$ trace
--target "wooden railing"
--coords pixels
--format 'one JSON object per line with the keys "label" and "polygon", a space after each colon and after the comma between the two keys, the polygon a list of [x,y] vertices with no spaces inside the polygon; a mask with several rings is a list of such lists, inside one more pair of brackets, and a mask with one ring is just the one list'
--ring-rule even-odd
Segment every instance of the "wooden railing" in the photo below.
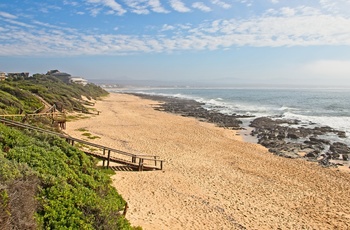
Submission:
{"label": "wooden railing", "polygon": [[45,112],[41,113],[36,113],[37,110],[32,113],[22,114],[1,114],[0,117],[7,118],[11,118],[13,121],[15,117],[20,117],[24,118],[22,120],[23,122],[32,117],[47,117],[52,120],[52,123],[57,125],[59,128],[64,129],[65,129],[66,125],[66,113],[64,112],[58,112],[55,105],[52,106],[45,110]]}
{"label": "wooden railing", "polygon": [[[52,131],[21,123],[2,118],[0,116],[0,122],[6,125],[24,129],[32,130],[57,136],[63,138],[72,145],[75,145],[87,154],[93,156],[102,160],[104,167],[107,160],[106,168],[110,168],[110,162],[113,162],[129,166],[138,170],[138,171],[149,170],[163,170],[163,162],[158,156],[150,155],[133,154],[105,146],[97,144],[76,138],[70,136],[66,134],[54,132]],[[79,145],[76,144],[79,143]]]}

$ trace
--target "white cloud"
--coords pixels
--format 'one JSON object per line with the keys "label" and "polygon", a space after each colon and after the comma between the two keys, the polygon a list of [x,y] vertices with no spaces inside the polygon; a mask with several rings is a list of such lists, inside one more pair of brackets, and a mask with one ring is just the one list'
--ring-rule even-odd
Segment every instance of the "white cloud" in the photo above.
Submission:
{"label": "white cloud", "polygon": [[17,26],[28,28],[34,28],[34,26],[30,24],[21,22],[16,20],[9,19],[5,19],[3,20],[10,24]]}
{"label": "white cloud", "polygon": [[320,0],[320,3],[321,7],[333,14],[336,14],[349,15],[350,9],[350,1],[348,0]]}
{"label": "white cloud", "polygon": [[304,67],[304,70],[309,73],[319,76],[326,76],[333,77],[337,76],[342,77],[347,77],[347,79],[350,75],[350,60],[319,60],[314,62],[306,64]]}
{"label": "white cloud", "polygon": [[127,12],[127,11],[123,9],[121,5],[113,0],[103,0],[103,3],[107,6],[111,8],[112,10],[116,11],[118,15],[121,15]]}
{"label": "white cloud", "polygon": [[[346,17],[323,14],[311,8],[301,7],[299,8],[288,8],[275,10],[261,16],[254,18],[205,21],[201,24],[197,25],[187,23],[181,24],[164,24],[158,27],[159,34],[150,36],[116,34],[116,29],[109,34],[101,34],[97,32],[88,32],[66,27],[61,27],[38,21],[29,21],[25,23],[17,20],[2,17],[0,22],[6,22],[1,24],[0,45],[0,54],[5,55],[91,55],[108,54],[113,55],[130,54],[136,52],[170,52],[180,50],[209,50],[230,48],[239,46],[270,47],[290,46],[339,45],[350,46],[350,18]],[[144,6],[149,6],[149,1],[144,1]],[[336,67],[338,62],[330,64]],[[338,65],[339,71],[343,69]]]}
{"label": "white cloud", "polygon": [[[85,0],[89,3],[100,5],[110,8],[112,10],[118,14],[116,15],[122,15],[126,13],[127,11],[118,3],[114,1],[116,0]],[[93,9],[92,12],[93,16],[96,16],[100,10],[101,9]]]}
{"label": "white cloud", "polygon": [[212,3],[217,5],[225,9],[228,9],[232,7],[231,5],[227,3],[220,0],[211,0]]}
{"label": "white cloud", "polygon": [[147,9],[148,5],[146,4],[147,0],[124,0],[127,5],[133,10],[130,10],[134,13],[139,14],[148,14],[151,12]]}
{"label": "white cloud", "polygon": [[271,3],[276,4],[280,3],[279,2],[279,0],[271,0]]}
{"label": "white cloud", "polygon": [[76,32],[76,29],[74,29],[67,27],[58,26],[49,24],[50,23],[45,23],[35,20],[34,20],[31,22],[35,25],[32,26],[37,25],[43,27],[51,28],[53,29],[65,31],[73,33],[74,32]]}
{"label": "white cloud", "polygon": [[0,11],[0,17],[2,17],[10,19],[17,19],[17,16],[10,14],[9,13]]}
{"label": "white cloud", "polygon": [[269,9],[265,12],[264,16],[274,16],[283,17],[288,16],[286,17],[295,16],[313,16],[322,15],[321,11],[318,9],[311,7],[305,6],[301,6],[299,7],[292,8],[290,7],[284,7],[277,9]]}
{"label": "white cloud", "polygon": [[206,12],[210,12],[211,10],[211,8],[207,6],[202,2],[194,2],[192,5],[193,8],[196,8],[202,11]]}
{"label": "white cloud", "polygon": [[[95,8],[91,9],[91,14],[94,18],[95,17],[99,14],[102,9],[100,8]],[[115,12],[113,11],[111,11],[111,14]]]}
{"label": "white cloud", "polygon": [[61,7],[57,5],[49,4],[42,2],[44,3],[40,3],[38,9],[40,12],[48,14],[46,13],[52,13],[54,11],[59,11],[63,9]]}
{"label": "white cloud", "polygon": [[283,7],[281,10],[282,15],[289,17],[295,15],[296,11],[295,13],[295,9],[288,7]]}
{"label": "white cloud", "polygon": [[80,3],[72,1],[64,0],[63,3],[65,5],[78,6],[79,4]]}
{"label": "white cloud", "polygon": [[187,7],[185,5],[182,1],[178,0],[170,0],[170,4],[173,9],[179,12],[184,13],[192,11]]}
{"label": "white cloud", "polygon": [[169,13],[169,11],[168,11],[161,6],[160,0],[149,0],[148,5],[149,3],[149,5],[152,9],[152,11],[159,13]]}
{"label": "white cloud", "polygon": [[165,23],[162,27],[161,31],[165,31],[174,30],[175,28],[176,27],[166,24]]}

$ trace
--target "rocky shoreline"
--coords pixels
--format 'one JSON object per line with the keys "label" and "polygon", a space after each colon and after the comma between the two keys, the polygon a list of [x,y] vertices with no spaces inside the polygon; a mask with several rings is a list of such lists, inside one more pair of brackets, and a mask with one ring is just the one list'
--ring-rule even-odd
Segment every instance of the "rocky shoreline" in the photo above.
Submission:
{"label": "rocky shoreline", "polygon": [[[350,148],[345,142],[337,141],[331,141],[325,138],[325,136],[334,135],[340,140],[346,138],[345,132],[337,130],[327,126],[310,128],[302,126],[298,120],[289,120],[280,118],[274,119],[266,117],[260,117],[253,119],[249,126],[253,128],[251,135],[258,139],[258,143],[269,149],[273,154],[288,158],[303,158],[309,161],[317,162],[324,167],[335,167],[345,165],[339,162],[348,162],[350,155]],[[172,113],[179,114],[186,117],[193,117],[205,122],[213,123],[221,127],[237,130],[243,129],[241,119],[246,118],[253,118],[249,116],[236,114],[229,115],[220,113],[220,112],[203,108],[204,104],[194,100],[163,96],[132,93],[131,94],[142,98],[149,99],[161,102],[155,109]],[[339,161],[337,164],[331,161]]]}
{"label": "rocky shoreline", "polygon": [[307,128],[300,125],[300,121],[296,120],[277,119],[273,119],[265,117],[260,117],[253,120],[250,125],[254,129],[250,134],[258,138],[258,143],[268,148],[270,152],[284,157],[293,158],[298,158],[302,157],[310,161],[317,161],[323,166],[329,167],[330,166],[343,165],[340,163],[334,164],[329,160],[338,160],[347,161],[349,160],[350,148],[344,143],[337,141],[333,142],[324,138],[324,136],[335,135],[340,139],[345,138],[346,136],[345,132],[337,130],[327,126],[321,127]]}

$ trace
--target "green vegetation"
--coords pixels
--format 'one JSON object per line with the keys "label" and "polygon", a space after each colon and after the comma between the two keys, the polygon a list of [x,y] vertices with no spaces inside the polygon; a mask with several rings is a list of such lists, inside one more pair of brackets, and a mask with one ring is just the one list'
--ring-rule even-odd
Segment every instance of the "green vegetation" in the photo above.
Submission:
{"label": "green vegetation", "polygon": [[81,136],[85,136],[89,139],[97,139],[101,137],[97,136],[93,136],[91,133],[85,132],[81,134],[83,135]]}
{"label": "green vegetation", "polygon": [[[96,160],[75,147],[71,146],[62,139],[58,137],[33,131],[20,131],[0,124],[0,229],[136,229],[119,213],[124,209],[125,203],[123,199],[111,185],[110,175],[115,172],[103,169],[96,166]],[[87,113],[89,103],[82,102],[82,96],[92,100],[109,94],[96,85],[90,84],[84,86],[76,84],[68,84],[53,77],[38,74],[30,78],[10,79],[6,81],[0,82],[0,114],[27,114],[43,110],[46,106],[55,104],[59,110],[70,110],[77,109]],[[32,117],[29,122],[39,124],[43,128],[48,128],[52,122],[44,117]],[[85,130],[81,130],[89,138],[100,138],[90,134]],[[68,119],[81,119],[85,117],[77,115]],[[24,121],[28,121],[22,117],[18,117]]]}
{"label": "green vegetation", "polygon": [[85,105],[92,104],[82,101],[82,95],[90,100],[93,99],[95,100],[102,96],[108,95],[108,92],[93,84],[88,84],[84,86],[79,84],[68,84],[54,77],[46,75],[36,74],[33,77],[17,79],[18,80],[7,80],[0,83],[0,114],[16,114],[24,112],[27,113],[31,113],[45,107],[43,103],[39,98],[40,97],[51,105],[57,104],[56,105],[59,110],[64,109],[70,111],[74,109],[88,113],[89,111]]}
{"label": "green vegetation", "polygon": [[89,131],[85,128],[80,128],[76,130],[82,132],[86,132]]}
{"label": "green vegetation", "polygon": [[[22,132],[11,128],[0,125],[0,229],[7,229],[9,225],[21,229],[131,229],[129,222],[118,213],[124,208],[125,202],[115,189],[110,185],[111,181],[109,176],[112,171],[101,170],[97,168],[95,160],[76,148],[71,146],[62,139],[54,136],[26,131]],[[21,191],[25,197],[20,196],[21,202],[16,201],[18,195],[17,191]],[[25,216],[26,222],[22,220]]]}
{"label": "green vegetation", "polygon": [[1,82],[0,85],[0,113],[3,114],[9,113],[10,114],[16,114],[24,112],[30,113],[42,107],[43,107],[43,105],[39,99],[33,95],[28,91],[24,90],[21,90],[16,84],[12,83],[5,82]]}
{"label": "green vegetation", "polygon": [[101,138],[99,136],[95,136],[88,132],[89,131],[85,128],[80,128],[76,130],[82,132],[84,132],[80,135],[87,137],[89,139],[97,139]]}
{"label": "green vegetation", "polygon": [[73,121],[83,119],[89,118],[90,117],[82,114],[78,114],[76,115],[68,115],[66,118],[67,121]]}

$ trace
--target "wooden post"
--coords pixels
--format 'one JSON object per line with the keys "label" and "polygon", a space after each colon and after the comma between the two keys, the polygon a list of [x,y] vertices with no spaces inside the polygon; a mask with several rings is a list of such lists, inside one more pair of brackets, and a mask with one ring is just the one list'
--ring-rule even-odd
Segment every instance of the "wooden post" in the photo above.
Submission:
{"label": "wooden post", "polygon": [[163,161],[160,161],[160,167],[161,165],[160,170],[164,169],[163,168]]}
{"label": "wooden post", "polygon": [[[105,159],[103,159],[103,168],[105,165]],[[105,157],[105,149],[103,149],[103,154]]]}
{"label": "wooden post", "polygon": [[110,158],[110,154],[111,150],[108,150],[108,155],[107,164],[107,168],[109,168]]}
{"label": "wooden post", "polygon": [[134,154],[132,157],[132,163],[136,163],[136,158]]}
{"label": "wooden post", "polygon": [[123,213],[124,218],[125,217],[128,209],[129,207],[127,202],[126,202]]}
{"label": "wooden post", "polygon": [[139,160],[139,171],[143,171],[143,160],[145,159],[141,158]]}
{"label": "wooden post", "polygon": [[155,166],[157,166],[157,156],[154,156],[155,162]]}
{"label": "wooden post", "polygon": [[74,146],[74,140],[71,140],[71,145]]}

